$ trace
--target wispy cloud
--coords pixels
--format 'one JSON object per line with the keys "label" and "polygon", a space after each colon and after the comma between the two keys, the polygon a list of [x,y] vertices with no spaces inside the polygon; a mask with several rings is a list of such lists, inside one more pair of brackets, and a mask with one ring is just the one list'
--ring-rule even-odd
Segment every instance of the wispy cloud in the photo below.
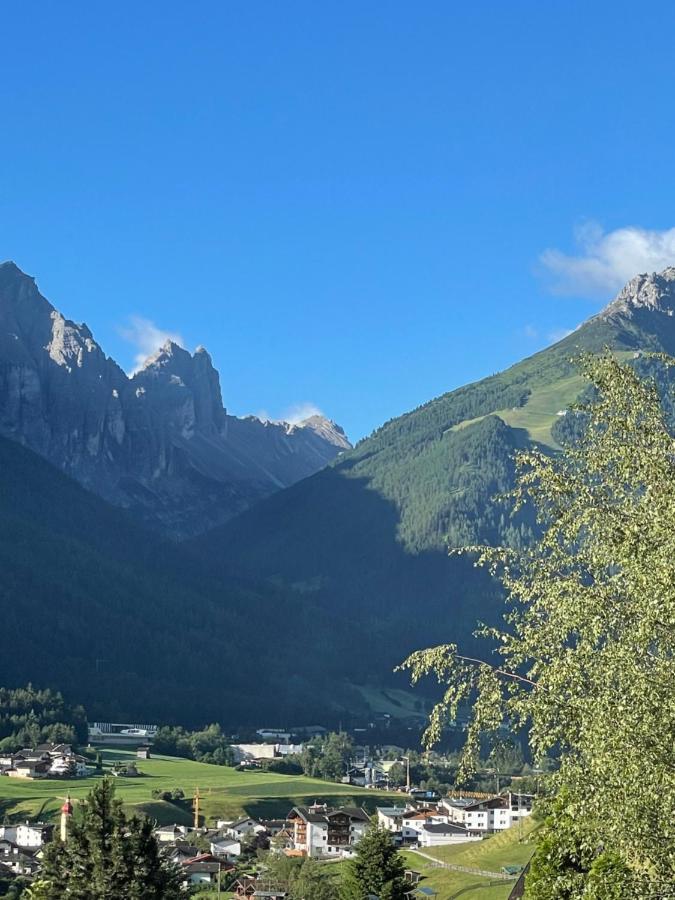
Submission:
{"label": "wispy cloud", "polygon": [[659,271],[668,266],[675,264],[675,228],[663,230],[652,230],[631,226],[605,232],[597,222],[587,222],[575,230],[575,241],[579,251],[575,254],[567,254],[556,248],[548,248],[540,255],[540,262],[546,275],[551,279],[551,288],[555,294],[578,296],[604,297],[620,289],[628,280],[640,273]]}
{"label": "wispy cloud", "polygon": [[310,402],[303,402],[292,406],[285,411],[281,417],[283,421],[289,422],[291,424],[298,424],[312,416],[322,416],[324,412],[317,406]]}
{"label": "wispy cloud", "polygon": [[143,365],[147,358],[157,351],[167,340],[171,340],[177,344],[184,346],[185,342],[179,333],[165,330],[160,328],[152,321],[143,317],[134,315],[130,317],[127,324],[119,328],[120,335],[136,348],[132,373],[138,371]]}
{"label": "wispy cloud", "polygon": [[278,416],[271,415],[266,409],[262,409],[255,413],[255,417],[263,421],[276,422],[286,422],[293,425],[297,425],[314,415],[324,416],[324,412],[315,404],[310,402],[304,402],[292,405],[286,409]]}

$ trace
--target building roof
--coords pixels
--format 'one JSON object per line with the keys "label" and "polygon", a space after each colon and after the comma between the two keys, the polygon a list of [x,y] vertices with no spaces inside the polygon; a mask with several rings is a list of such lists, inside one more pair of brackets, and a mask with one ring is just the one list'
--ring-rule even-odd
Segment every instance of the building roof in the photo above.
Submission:
{"label": "building roof", "polygon": [[506,797],[495,796],[491,798],[476,801],[470,805],[465,807],[466,811],[473,811],[485,809],[496,809],[507,808],[509,803]]}
{"label": "building roof", "polygon": [[361,808],[355,806],[351,807],[330,808],[317,806],[312,807],[298,806],[292,809],[288,816],[288,820],[298,817],[308,823],[319,824],[326,824],[333,818],[339,815],[345,815],[353,820],[366,822],[370,821],[368,814]]}
{"label": "building roof", "polygon": [[422,831],[432,834],[466,834],[467,830],[464,826],[453,823],[429,823],[422,826]]}
{"label": "building roof", "polygon": [[464,797],[457,798],[453,797],[451,798],[445,798],[443,801],[443,805],[447,806],[451,806],[458,809],[463,809],[470,806],[475,805],[476,801],[474,798],[462,798]]}
{"label": "building roof", "polygon": [[360,807],[352,806],[354,807],[342,807],[330,810],[326,814],[328,818],[338,815],[343,814],[348,816],[352,819],[368,822],[370,821],[368,814]]}
{"label": "building roof", "polygon": [[182,862],[183,869],[189,874],[197,874],[201,873],[210,874],[216,874],[220,871],[222,871],[223,865],[217,862],[206,861],[202,862],[197,860]]}

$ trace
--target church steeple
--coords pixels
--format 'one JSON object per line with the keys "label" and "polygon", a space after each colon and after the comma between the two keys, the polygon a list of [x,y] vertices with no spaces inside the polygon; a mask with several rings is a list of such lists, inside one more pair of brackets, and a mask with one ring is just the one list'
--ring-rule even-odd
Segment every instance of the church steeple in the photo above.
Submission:
{"label": "church steeple", "polygon": [[67,841],[69,821],[73,811],[73,807],[70,799],[70,795],[68,794],[64,803],[61,808],[60,829],[60,836],[63,843]]}

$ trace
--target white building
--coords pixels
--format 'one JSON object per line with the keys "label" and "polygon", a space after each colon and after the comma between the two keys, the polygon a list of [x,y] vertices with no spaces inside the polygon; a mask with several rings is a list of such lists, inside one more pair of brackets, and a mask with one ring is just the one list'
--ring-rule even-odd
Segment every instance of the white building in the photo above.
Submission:
{"label": "white building", "polygon": [[315,804],[310,807],[295,807],[290,813],[287,819],[292,837],[293,848],[307,856],[328,858],[333,857],[344,858],[350,855],[352,849],[361,839],[371,825],[369,817],[363,809],[355,807],[347,807],[332,809],[325,805]]}
{"label": "white building", "polygon": [[403,817],[407,814],[412,814],[415,812],[408,807],[379,807],[376,809],[378,826],[392,833],[397,834],[402,832],[403,823]]}
{"label": "white building", "polygon": [[506,830],[519,821],[532,813],[533,795],[514,794],[509,792],[489,799],[477,801],[463,809],[463,822],[467,829],[480,831],[487,833],[502,831]]}
{"label": "white building", "polygon": [[234,744],[230,745],[233,752],[235,764],[238,764],[259,759],[273,759],[276,755],[275,744],[269,743],[242,743],[240,744]]}
{"label": "white building", "polygon": [[431,847],[463,843],[471,841],[481,840],[483,836],[481,832],[477,831],[471,831],[461,825],[454,823],[437,823],[433,824],[427,823],[422,826],[419,832],[418,843],[420,847]]}
{"label": "white building", "polygon": [[453,797],[449,798],[444,798],[438,805],[448,813],[449,821],[452,822],[462,824],[464,823],[464,812],[466,808],[474,805],[477,801],[472,798],[458,798]]}
{"label": "white building", "polygon": [[49,825],[42,823],[33,823],[28,822],[16,826],[16,834],[14,840],[17,846],[23,849],[38,849],[51,840],[53,829],[53,825]]}
{"label": "white building", "polygon": [[49,770],[50,775],[59,776],[65,776],[86,777],[89,773],[86,758],[75,755],[62,755],[53,758]]}
{"label": "white building", "polygon": [[226,826],[225,829],[226,834],[233,839],[240,840],[252,833],[262,833],[267,829],[259,822],[250,818],[243,818]]}
{"label": "white building", "polygon": [[224,859],[229,862],[235,862],[241,854],[241,842],[229,837],[214,837],[210,842],[210,853],[215,857],[219,859]]}
{"label": "white building", "polygon": [[443,809],[424,809],[422,810],[414,810],[407,813],[402,817],[402,836],[404,841],[418,841],[422,829],[424,825],[437,824],[446,824],[450,821],[447,812]]}
{"label": "white building", "polygon": [[272,759],[302,753],[304,744],[276,743],[241,743],[230,745],[233,752],[235,763],[237,764],[263,759]]}
{"label": "white building", "polygon": [[161,843],[168,843],[184,839],[188,833],[188,829],[186,826],[176,825],[169,826],[164,826],[156,828],[153,833],[157,841]]}

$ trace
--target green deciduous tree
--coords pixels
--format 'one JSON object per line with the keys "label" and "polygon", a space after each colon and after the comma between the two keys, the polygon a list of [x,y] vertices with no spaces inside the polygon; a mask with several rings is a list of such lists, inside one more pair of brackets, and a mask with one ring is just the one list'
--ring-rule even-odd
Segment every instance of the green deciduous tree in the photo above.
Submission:
{"label": "green deciduous tree", "polygon": [[264,872],[264,880],[287,892],[288,900],[337,900],[336,878],[333,867],[324,865],[311,858],[290,858],[281,853],[273,851],[265,855]]}
{"label": "green deciduous tree", "polygon": [[370,895],[374,895],[383,900],[401,900],[405,896],[406,886],[404,875],[404,864],[395,847],[388,831],[378,827],[372,827],[357,844],[355,857],[348,862],[340,894],[341,900],[363,900]]}
{"label": "green deciduous tree", "polygon": [[66,843],[54,842],[46,851],[40,881],[36,888],[38,900],[54,900],[65,897],[75,900],[90,900],[93,896],[99,900],[173,900],[181,895],[179,874],[160,860],[157,844],[152,834],[152,824],[149,820],[126,816],[119,800],[115,798],[114,783],[105,778],[95,786],[72,818]]}
{"label": "green deciduous tree", "polygon": [[[433,743],[460,703],[474,702],[462,770],[469,774],[478,764],[481,736],[498,730],[506,718],[515,727],[527,726],[534,756],[552,752],[559,757],[560,767],[552,777],[554,790],[565,789],[566,812],[577,824],[590,853],[636,872],[640,885],[674,876],[675,860],[675,572],[675,448],[656,383],[639,377],[631,366],[608,355],[582,358],[580,365],[594,387],[594,397],[582,410],[585,427],[575,443],[553,457],[534,450],[519,454],[515,507],[534,506],[542,535],[530,549],[478,548],[480,562],[501,580],[510,602],[503,630],[489,632],[498,642],[495,661],[468,659],[453,644],[415,653],[406,662],[414,681],[431,672],[447,685],[446,694],[432,714],[426,739]],[[577,897],[591,886],[590,874],[568,896]],[[639,898],[649,888],[637,886],[631,896]],[[653,365],[672,365],[662,359]]]}

